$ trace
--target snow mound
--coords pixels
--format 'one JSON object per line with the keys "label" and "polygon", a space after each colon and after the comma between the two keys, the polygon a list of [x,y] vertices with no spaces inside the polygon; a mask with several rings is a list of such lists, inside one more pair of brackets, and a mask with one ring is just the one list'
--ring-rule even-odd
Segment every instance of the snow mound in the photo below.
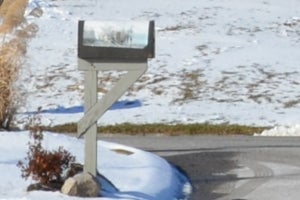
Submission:
{"label": "snow mound", "polygon": [[297,125],[289,126],[277,126],[269,130],[266,130],[264,131],[260,134],[255,134],[255,136],[300,136],[300,124],[295,124]]}
{"label": "snow mound", "polygon": [[[186,177],[175,168],[162,158],[150,153],[130,147],[118,144],[98,141],[98,169],[100,173],[114,184],[118,188],[117,192],[103,186],[103,197],[95,199],[103,199],[107,200],[114,199],[137,199],[142,200],[181,199],[185,199],[184,193],[189,185]],[[22,180],[20,170],[17,166],[18,160],[23,160],[28,150],[29,133],[27,132],[0,132],[0,168],[1,172],[0,193],[0,199],[14,199],[18,200],[25,199],[40,199],[43,195],[43,199],[47,200],[60,198],[61,199],[74,199],[57,192],[46,192],[38,191],[26,193],[26,188],[33,180]],[[77,162],[83,163],[84,141],[76,138],[58,134],[48,133],[44,133],[43,147],[50,150],[56,149],[60,146],[69,151],[75,156]],[[129,154],[119,153],[115,150],[126,152],[132,152]]]}

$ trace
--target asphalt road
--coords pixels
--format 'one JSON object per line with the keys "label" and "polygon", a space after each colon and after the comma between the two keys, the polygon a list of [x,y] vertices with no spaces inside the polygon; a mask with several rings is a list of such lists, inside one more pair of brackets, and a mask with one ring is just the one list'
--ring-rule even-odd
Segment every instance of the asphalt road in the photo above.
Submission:
{"label": "asphalt road", "polygon": [[102,140],[119,143],[152,152],[163,157],[170,162],[182,168],[189,176],[194,189],[191,200],[243,200],[250,199],[252,200],[271,199],[274,195],[280,199],[287,199],[292,200],[297,198],[292,195],[299,190],[300,184],[300,137],[265,137],[243,136],[157,136],[159,135],[145,136],[103,135],[99,138]]}

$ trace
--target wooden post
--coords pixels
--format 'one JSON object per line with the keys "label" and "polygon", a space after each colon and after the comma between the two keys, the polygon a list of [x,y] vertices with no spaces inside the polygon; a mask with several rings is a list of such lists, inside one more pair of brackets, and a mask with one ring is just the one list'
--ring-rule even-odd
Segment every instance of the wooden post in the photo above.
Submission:
{"label": "wooden post", "polygon": [[[78,137],[85,136],[85,155],[84,172],[88,172],[95,176],[97,175],[97,122],[100,117],[108,110],[110,106],[119,99],[136,80],[138,80],[140,76],[144,74],[147,69],[147,62],[129,63],[121,64],[123,63],[110,63],[110,67],[108,69],[104,68],[101,63],[93,63],[85,62],[80,59],[78,59],[81,69],[85,71],[84,82],[84,90],[85,112],[83,117],[78,123]],[[109,69],[117,71],[127,71],[115,84],[99,101],[98,98],[97,89],[98,87],[98,83],[97,79],[98,75],[98,71],[105,71]]]}
{"label": "wooden post", "polygon": [[[90,173],[94,176],[96,176],[97,172],[97,122],[94,122],[91,126],[87,131],[85,135],[85,158],[84,171]],[[84,83],[85,85],[84,89],[84,93],[85,105],[84,104],[85,113],[87,113],[97,102],[98,97],[97,96],[97,71],[85,71]]]}

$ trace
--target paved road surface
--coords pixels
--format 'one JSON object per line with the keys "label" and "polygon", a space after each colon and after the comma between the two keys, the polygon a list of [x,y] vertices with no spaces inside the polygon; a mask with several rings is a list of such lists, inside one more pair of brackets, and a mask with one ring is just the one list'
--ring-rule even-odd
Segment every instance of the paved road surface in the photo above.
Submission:
{"label": "paved road surface", "polygon": [[221,200],[252,200],[279,199],[297,200],[299,197],[298,193],[300,186],[300,137],[262,137],[240,136],[175,136],[171,137],[165,136],[114,136],[107,135],[99,137],[103,140],[124,144],[155,153],[161,156],[185,170],[189,176],[194,187],[194,191],[190,200],[212,200],[216,199]]}

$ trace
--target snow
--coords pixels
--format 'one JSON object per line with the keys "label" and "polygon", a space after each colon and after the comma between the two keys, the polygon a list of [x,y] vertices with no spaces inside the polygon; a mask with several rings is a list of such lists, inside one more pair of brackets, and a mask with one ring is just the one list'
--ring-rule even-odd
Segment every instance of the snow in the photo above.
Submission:
{"label": "snow", "polygon": [[273,128],[269,130],[266,130],[259,134],[255,134],[257,135],[264,136],[300,136],[300,125],[298,124],[291,126],[276,126]]}
{"label": "snow", "polygon": [[[75,2],[70,0],[58,1],[30,0],[27,13],[28,23],[35,23],[39,28],[36,37],[32,38],[28,44],[27,56],[20,82],[28,84],[23,85],[27,100],[19,110],[18,120],[20,124],[27,118],[26,113],[36,111],[40,106],[45,110],[60,108],[70,109],[83,105],[83,72],[77,69],[77,28],[78,20],[97,21],[155,21],[156,29],[156,57],[148,62],[148,72],[122,97],[120,101],[140,101],[142,106],[129,109],[117,110],[110,110],[97,122],[101,125],[125,123],[209,123],[216,124],[223,123],[273,127],[299,124],[299,60],[300,54],[299,50],[300,12],[297,8],[299,1],[289,0],[285,2],[274,0],[241,2],[236,0],[226,1],[222,0],[206,1],[188,0],[184,4],[179,0],[162,2],[157,0],[146,2],[135,0],[122,1],[112,0],[108,2],[91,0],[79,0]],[[99,73],[99,98],[109,90],[121,74],[113,72]],[[77,121],[83,116],[82,112],[67,116],[45,113],[45,125],[53,125]],[[43,15],[39,18],[28,14],[35,8],[43,9]]]}
{"label": "snow", "polygon": [[[116,199],[137,199],[142,200],[179,199],[183,197],[183,189],[190,186],[186,178],[167,162],[163,159],[153,154],[130,147],[119,144],[98,141],[98,171],[103,175],[117,187],[119,191],[112,190],[107,186],[102,188],[104,197],[94,199],[101,199],[105,200]],[[18,161],[23,160],[28,150],[29,133],[25,131],[23,132],[0,132],[0,169],[2,172],[0,186],[0,199],[16,199],[20,200],[27,199],[29,200],[40,199],[42,195],[44,199],[54,199],[58,198],[67,199],[79,199],[74,197],[69,197],[58,192],[44,192],[40,191],[30,192],[26,192],[27,186],[34,181],[22,179],[20,170],[17,166]],[[83,157],[84,141],[70,136],[66,136],[58,134],[45,132],[43,143],[44,148],[51,150],[58,149],[59,146],[62,146],[76,156],[76,161],[83,164]],[[130,155],[119,153],[113,150],[121,150],[130,152]]]}

